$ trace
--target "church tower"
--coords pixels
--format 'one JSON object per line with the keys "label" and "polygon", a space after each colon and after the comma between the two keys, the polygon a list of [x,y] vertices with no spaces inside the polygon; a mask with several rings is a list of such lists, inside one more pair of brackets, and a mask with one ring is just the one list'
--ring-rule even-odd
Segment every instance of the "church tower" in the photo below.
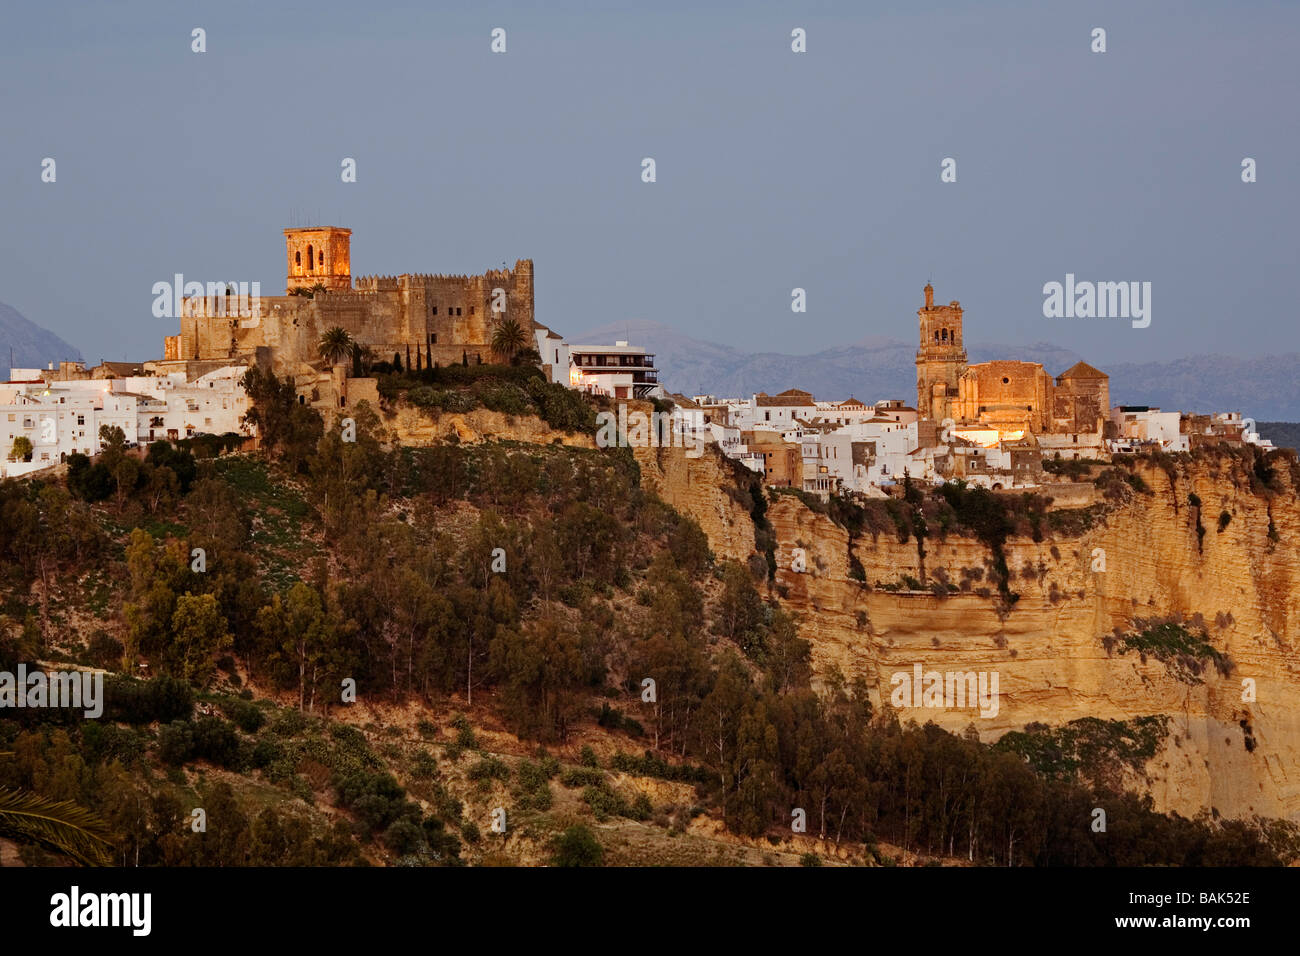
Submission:
{"label": "church tower", "polygon": [[350,290],[352,286],[350,267],[350,229],[328,226],[322,227],[285,229],[287,257],[287,294],[298,288],[309,289],[318,284],[329,290]]}
{"label": "church tower", "polygon": [[948,305],[934,305],[934,288],[928,282],[924,289],[925,305],[918,311],[919,323],[919,347],[916,358],[917,372],[917,410],[922,417],[938,422],[951,417],[958,393],[959,379],[967,364],[967,356],[963,346],[962,325],[963,310],[955,299]]}

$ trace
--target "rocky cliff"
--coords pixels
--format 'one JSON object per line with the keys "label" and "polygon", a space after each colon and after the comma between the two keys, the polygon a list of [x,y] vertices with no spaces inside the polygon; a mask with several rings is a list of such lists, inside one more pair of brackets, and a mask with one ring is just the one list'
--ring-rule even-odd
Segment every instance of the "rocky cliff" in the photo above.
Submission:
{"label": "rocky cliff", "polygon": [[[778,495],[767,512],[776,537],[775,594],[800,617],[820,674],[833,664],[848,676],[864,675],[889,706],[893,675],[915,671],[996,673],[999,691],[998,713],[983,717],[975,708],[900,708],[902,719],[930,720],[957,732],[973,726],[986,741],[1035,721],[1058,726],[1083,717],[1124,720],[1157,714],[1169,717],[1157,754],[1133,782],[1152,794],[1158,808],[1191,815],[1208,808],[1226,815],[1300,816],[1300,655],[1296,652],[1300,595],[1300,513],[1293,470],[1280,464],[1271,490],[1252,484],[1250,466],[1237,458],[1205,458],[1158,464],[1137,462],[1134,473],[1149,490],[1092,510],[1067,533],[1044,531],[1040,540],[1012,535],[1003,546],[1014,602],[999,597],[990,547],[971,536],[929,533],[921,556],[914,536],[903,542],[894,532],[854,536],[792,495]],[[745,536],[713,516],[726,509],[719,497],[698,490],[673,502],[700,519],[719,553],[734,553]],[[1163,644],[1162,622],[1179,638]],[[800,548],[805,571],[795,571]]]}

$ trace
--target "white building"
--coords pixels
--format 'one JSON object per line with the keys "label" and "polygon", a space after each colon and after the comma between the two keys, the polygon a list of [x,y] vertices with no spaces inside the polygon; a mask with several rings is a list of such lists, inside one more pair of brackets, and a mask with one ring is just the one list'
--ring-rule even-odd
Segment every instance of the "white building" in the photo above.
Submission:
{"label": "white building", "polygon": [[[188,383],[180,373],[162,377],[132,377],[124,379],[85,379],[43,382],[39,370],[13,369],[8,383],[0,384],[0,475],[12,477],[61,463],[74,453],[94,455],[101,451],[100,427],[120,427],[128,443],[144,444],[162,438],[179,439],[202,433],[251,433],[239,420],[248,409],[248,398],[238,381],[246,369],[228,366]],[[31,461],[9,461],[15,438],[25,436],[32,445]]]}
{"label": "white building", "polygon": [[659,383],[653,355],[622,340],[612,345],[591,345],[569,344],[544,325],[535,330],[536,345],[550,381],[594,394],[600,394],[615,398],[645,399],[665,396],[665,391]]}

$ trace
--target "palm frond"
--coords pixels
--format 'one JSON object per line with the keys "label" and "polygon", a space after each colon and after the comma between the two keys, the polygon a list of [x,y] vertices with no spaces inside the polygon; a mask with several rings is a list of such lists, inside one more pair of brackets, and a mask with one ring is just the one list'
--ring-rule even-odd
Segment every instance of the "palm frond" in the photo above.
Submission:
{"label": "palm frond", "polygon": [[24,791],[0,789],[0,836],[20,842],[35,843],[51,851],[63,854],[87,866],[107,865],[112,844],[107,826],[93,813],[69,801],[56,801]]}

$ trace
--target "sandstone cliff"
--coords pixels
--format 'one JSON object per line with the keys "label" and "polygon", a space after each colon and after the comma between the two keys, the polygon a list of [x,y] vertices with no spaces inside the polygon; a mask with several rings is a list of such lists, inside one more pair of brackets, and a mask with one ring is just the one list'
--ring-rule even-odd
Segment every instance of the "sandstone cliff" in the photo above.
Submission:
{"label": "sandstone cliff", "polygon": [[701,525],[715,554],[720,560],[728,558],[744,561],[755,549],[755,528],[749,513],[737,493],[733,464],[724,458],[714,445],[704,447],[699,457],[688,457],[680,447],[636,448],[632,451],[641,471],[643,487],[653,491],[667,503],[679,511],[690,515]]}
{"label": "sandstone cliff", "polygon": [[[1300,516],[1293,474],[1280,467],[1277,494],[1254,493],[1240,461],[1196,459],[1166,470],[1141,462],[1136,469],[1152,492],[1132,495],[1075,536],[1012,537],[1003,548],[1018,600],[1008,608],[992,585],[992,558],[984,542],[951,534],[926,540],[923,572],[915,538],[901,543],[895,534],[861,535],[850,546],[849,533],[793,496],[780,494],[767,513],[776,535],[776,595],[800,617],[819,672],[834,664],[848,676],[864,675],[877,690],[877,701],[889,704],[892,675],[920,663],[925,670],[997,672],[1001,702],[996,716],[982,718],[976,710],[909,708],[900,717],[935,722],[956,732],[973,725],[986,742],[1034,721],[1057,726],[1082,717],[1127,719],[1168,714],[1167,734],[1138,784],[1152,794],[1158,808],[1190,815],[1211,808],[1226,815],[1300,816],[1300,630]],[[1226,677],[1211,666],[1190,676],[1170,663],[1123,648],[1114,635],[1139,630],[1145,620],[1182,620],[1234,663]],[[685,491],[669,499],[700,520],[719,554],[738,556],[754,533],[736,530],[745,522],[706,491],[684,483]],[[671,475],[691,466],[663,459],[680,451],[659,451],[657,469]],[[966,588],[943,596],[913,586],[938,581]],[[806,551],[806,572],[791,571],[796,547]],[[851,554],[861,564],[863,582],[851,577]],[[1256,700],[1245,701],[1244,679],[1253,680]],[[1092,569],[1104,552],[1104,571]]]}
{"label": "sandstone cliff", "polygon": [[403,445],[419,446],[449,440],[465,443],[476,443],[488,440],[509,440],[539,444],[562,444],[576,447],[595,448],[595,438],[589,433],[557,431],[535,415],[508,415],[483,408],[461,413],[445,412],[418,408],[402,403],[381,418],[383,427],[388,430],[391,439]]}

